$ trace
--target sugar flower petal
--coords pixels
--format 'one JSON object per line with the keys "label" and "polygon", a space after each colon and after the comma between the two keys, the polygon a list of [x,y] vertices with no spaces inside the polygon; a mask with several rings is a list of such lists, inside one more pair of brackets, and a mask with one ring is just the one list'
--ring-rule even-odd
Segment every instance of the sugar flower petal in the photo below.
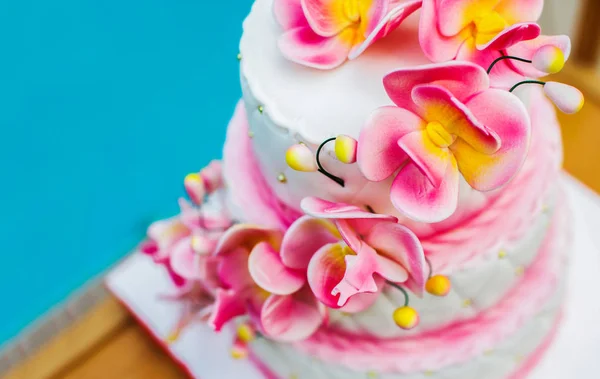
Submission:
{"label": "sugar flower petal", "polygon": [[355,31],[349,28],[332,37],[323,37],[318,35],[308,27],[299,27],[285,32],[279,39],[279,47],[283,55],[291,61],[309,67],[325,70],[332,69],[344,63],[352,46],[350,41],[353,41]]}
{"label": "sugar flower petal", "polygon": [[391,106],[378,108],[370,117],[360,135],[358,149],[358,163],[362,173],[368,180],[375,181],[380,181],[384,180],[390,176],[407,160],[407,156],[402,150],[398,148],[397,141],[405,135],[412,132],[423,129],[425,125],[422,119],[416,115],[404,109]]}
{"label": "sugar flower petal", "polygon": [[288,268],[284,265],[278,252],[268,243],[262,242],[255,246],[250,255],[248,262],[249,271],[251,276],[255,283],[263,289],[273,294],[280,295],[289,295],[299,290],[305,283],[304,272]]}
{"label": "sugar flower petal", "polygon": [[344,29],[352,24],[353,20],[348,17],[348,6],[346,0],[301,0],[302,8],[310,26],[315,33],[323,37],[331,37],[336,35]]}
{"label": "sugar flower petal", "polygon": [[412,90],[415,86],[423,84],[438,85],[448,90],[458,101],[463,102],[470,97],[475,94],[489,88],[489,78],[485,70],[481,67],[475,64],[468,62],[460,62],[455,61],[438,64],[425,65],[416,67],[397,70],[389,74],[384,77],[384,86],[390,98],[398,107],[411,110],[416,110],[412,98]]}
{"label": "sugar flower petal", "polygon": [[200,171],[199,175],[202,177],[207,193],[212,193],[223,186],[223,182],[222,169],[222,165],[221,161],[217,160],[213,160],[205,167]]}
{"label": "sugar flower petal", "polygon": [[[469,40],[464,43],[459,52],[456,59],[460,61],[467,61],[477,65],[483,68],[489,68],[492,63],[496,59],[502,55],[502,52],[490,49],[488,49],[481,51],[476,48],[474,40]],[[488,77],[492,87],[508,89],[515,83],[522,80],[522,76],[517,72],[514,69],[511,62],[504,60],[495,65]],[[490,88],[487,86],[480,91]],[[462,102],[467,101],[464,98]]]}
{"label": "sugar flower petal", "polygon": [[360,249],[356,255],[345,255],[346,269],[343,279],[332,289],[332,295],[339,295],[338,306],[344,306],[351,297],[361,293],[374,293],[379,292],[381,288],[377,286],[374,275],[379,274],[389,280],[396,282],[403,282],[407,280],[408,274],[406,270],[400,265],[392,261],[386,260],[378,255],[374,249],[368,245],[363,243]]}
{"label": "sugar flower petal", "polygon": [[236,290],[237,291],[241,291],[249,287],[254,286],[254,282],[250,274],[248,266],[249,251],[240,247],[234,250],[229,251],[227,255],[220,260],[217,269],[219,279],[223,287]]}
{"label": "sugar flower petal", "polygon": [[[371,22],[370,27],[367,31],[364,41],[353,48],[349,55],[349,59],[353,60],[359,56],[370,46],[378,40],[384,38],[397,28],[405,19],[421,7],[422,0],[413,0],[394,6],[382,17],[375,14],[368,19],[375,20],[381,19],[378,23]],[[378,13],[384,10],[384,6],[380,6],[377,13]],[[380,1],[374,3],[384,3]]]}
{"label": "sugar flower petal", "polygon": [[404,286],[408,287],[411,291],[420,296],[423,292],[428,274],[428,270],[422,246],[419,240],[411,230],[404,226],[397,223],[377,223],[365,236],[365,242],[374,248],[378,254],[402,265],[408,271],[409,277]]}
{"label": "sugar flower petal", "polygon": [[437,144],[447,146],[452,145],[452,141],[443,141],[449,139],[449,136],[442,136],[447,133],[461,138],[479,151],[486,153],[495,153],[499,148],[501,143],[497,135],[484,126],[472,113],[469,108],[459,101],[446,89],[438,85],[420,85],[413,88],[412,95],[413,100],[418,107],[421,115],[425,120],[443,125],[441,129],[429,124],[426,129],[428,134],[433,141],[441,139]]}
{"label": "sugar flower petal", "polygon": [[502,0],[438,0],[433,2],[437,4],[437,13],[439,16],[439,28],[443,35],[452,36],[459,33],[478,17],[491,14],[495,7]]}
{"label": "sugar flower petal", "polygon": [[488,40],[479,38],[476,43],[477,49],[482,50],[490,49],[493,50],[503,50],[516,44],[522,41],[532,40],[538,37],[541,33],[541,29],[539,25],[535,23],[518,23],[508,27]]}
{"label": "sugar flower petal", "polygon": [[345,257],[354,253],[349,248],[337,243],[325,245],[317,251],[310,261],[307,272],[308,282],[312,291],[317,299],[329,308],[341,308],[338,304],[338,297],[331,294],[333,289],[340,283],[344,276],[346,265]]}
{"label": "sugar flower petal", "polygon": [[308,21],[305,17],[301,2],[300,0],[274,0],[273,7],[273,12],[276,20],[285,30],[308,26]]}
{"label": "sugar flower petal", "polygon": [[356,206],[340,203],[336,203],[314,197],[306,197],[301,202],[301,208],[308,214],[314,217],[324,219],[373,219],[397,221],[396,217],[387,215],[372,213]]}
{"label": "sugar flower petal", "polygon": [[416,221],[431,223],[439,222],[451,216],[456,211],[458,200],[459,176],[458,167],[453,156],[451,162],[448,166],[446,172],[445,177],[440,187],[436,188],[429,181],[414,164],[410,163],[400,170],[400,171],[392,184],[390,196],[393,204],[397,209],[412,219]]}
{"label": "sugar flower petal", "polygon": [[420,131],[407,134],[398,141],[398,145],[409,156],[412,161],[421,171],[435,188],[439,187],[444,179],[446,170],[451,158],[451,153],[447,147],[441,148],[433,143],[432,139],[428,135],[428,131]]}
{"label": "sugar flower petal", "polygon": [[520,22],[536,22],[541,16],[544,4],[544,0],[504,0],[499,3],[495,10],[502,15],[502,16],[508,23],[512,24]]}
{"label": "sugar flower petal", "polygon": [[496,89],[490,89],[479,94],[470,99],[466,104],[476,117],[491,130],[497,134],[502,142],[501,148],[495,153],[490,155],[480,153],[459,139],[450,148],[457,160],[460,171],[467,182],[475,189],[482,191],[488,191],[498,188],[511,180],[521,167],[526,157],[530,140],[531,128],[529,116],[522,102],[514,95],[505,91]]}
{"label": "sugar flower petal", "polygon": [[216,331],[220,331],[225,324],[235,318],[244,315],[246,312],[245,302],[238,292],[231,290],[218,289],[216,292],[216,298],[213,311],[207,323]]}
{"label": "sugar flower petal", "polygon": [[182,239],[189,236],[192,233],[190,229],[178,219],[173,218],[171,219],[158,221],[152,224],[148,229],[147,235],[151,240],[155,241],[158,247],[158,251],[154,259],[166,258],[163,255],[177,242]]}
{"label": "sugar flower petal", "polygon": [[445,62],[453,60],[457,55],[459,50],[465,39],[464,35],[456,34],[450,36],[446,36],[441,33],[438,27],[438,15],[436,7],[436,0],[423,0],[419,26],[419,43],[425,55],[433,62]]}
{"label": "sugar flower petal", "polygon": [[[339,309],[341,312],[348,313],[358,313],[363,311],[371,307],[376,302],[379,297],[379,293],[361,293],[355,295],[351,297],[345,305]],[[385,284],[385,279],[377,274],[374,278],[377,288],[382,288]]]}
{"label": "sugar flower petal", "polygon": [[173,247],[173,251],[170,258],[171,266],[174,272],[185,279],[192,280],[197,280],[202,279],[201,263],[200,261],[205,258],[194,252],[191,242],[191,238],[187,238],[180,241]]}
{"label": "sugar flower petal", "polygon": [[260,319],[263,331],[267,337],[281,341],[290,342],[303,340],[315,333],[322,324],[326,318],[326,309],[312,294],[309,288],[305,287],[304,289],[289,296],[272,295],[267,299],[262,308],[260,314]]}
{"label": "sugar flower petal", "polygon": [[282,235],[278,230],[263,227],[255,225],[245,224],[236,224],[227,230],[220,239],[214,254],[219,255],[227,253],[240,247],[244,248],[249,252],[258,242],[266,241],[272,244],[274,248],[278,249]]}
{"label": "sugar flower petal", "polygon": [[328,244],[339,241],[341,237],[332,222],[307,216],[304,216],[292,224],[286,232],[282,242],[281,251],[281,258],[284,264],[288,267],[296,269],[306,269],[313,255],[322,247]]}

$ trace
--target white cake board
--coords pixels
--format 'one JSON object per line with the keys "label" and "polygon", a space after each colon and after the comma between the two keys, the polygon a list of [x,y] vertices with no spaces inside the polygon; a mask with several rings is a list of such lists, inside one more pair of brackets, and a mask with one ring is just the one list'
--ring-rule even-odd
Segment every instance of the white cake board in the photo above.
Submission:
{"label": "white cake board", "polygon": [[[531,375],[530,379],[552,379],[600,377],[600,291],[598,287],[600,275],[600,197],[570,177],[564,176],[568,196],[575,214],[574,221],[575,238],[571,254],[571,264],[569,278],[569,295],[565,305],[565,319],[556,340],[541,363]],[[263,378],[259,371],[247,360],[231,360],[229,351],[233,340],[233,334],[229,330],[217,335],[204,325],[196,324],[185,330],[178,341],[169,345],[163,342],[177,321],[180,313],[177,305],[168,301],[158,300],[158,296],[174,292],[170,282],[165,272],[147,257],[140,254],[133,254],[106,277],[106,286],[134,315],[147,330],[191,377],[205,379],[221,379],[234,378],[257,379]]]}

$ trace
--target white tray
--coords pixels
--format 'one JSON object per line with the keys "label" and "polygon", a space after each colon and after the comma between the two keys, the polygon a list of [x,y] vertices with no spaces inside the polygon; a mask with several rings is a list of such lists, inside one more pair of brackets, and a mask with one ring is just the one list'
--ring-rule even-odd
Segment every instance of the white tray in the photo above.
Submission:
{"label": "white tray", "polygon": [[[565,320],[556,340],[544,359],[532,374],[529,379],[600,378],[600,289],[595,288],[600,282],[600,197],[570,177],[565,176],[565,180],[568,196],[575,214],[574,221],[575,239],[571,256],[571,266],[569,276],[569,296],[565,305]],[[212,379],[234,378],[257,379],[264,378],[250,362],[230,359],[229,351],[234,337],[229,330],[216,335],[206,326],[199,324],[187,328],[174,344],[164,343],[165,339],[178,319],[180,309],[172,302],[156,300],[159,295],[173,292],[170,280],[162,269],[152,263],[150,259],[140,254],[133,254],[107,276],[106,284],[110,291],[120,300],[184,370],[193,378]]]}

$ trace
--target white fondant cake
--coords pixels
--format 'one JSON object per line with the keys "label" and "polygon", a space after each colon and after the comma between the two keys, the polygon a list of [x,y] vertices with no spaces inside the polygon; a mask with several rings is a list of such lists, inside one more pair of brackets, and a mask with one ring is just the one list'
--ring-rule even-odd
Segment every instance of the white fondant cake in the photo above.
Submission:
{"label": "white fondant cake", "polygon": [[[243,97],[229,126],[222,168],[216,163],[184,180],[191,203],[183,202],[181,216],[154,224],[142,249],[166,268],[180,290],[177,299],[191,306],[171,335],[174,340],[188,323],[199,319],[218,331],[233,319],[242,320],[232,347],[233,357],[250,358],[267,378],[374,378],[413,379],[431,377],[448,379],[523,378],[550,345],[560,323],[569,236],[570,215],[559,180],[562,161],[560,133],[551,100],[564,112],[577,112],[584,102],[578,91],[562,84],[541,82],[535,78],[561,70],[570,52],[570,41],[565,36],[543,36],[536,22],[544,2],[539,0],[472,1],[468,0],[257,0],[244,24],[239,57]],[[206,197],[219,207],[205,207]]]}

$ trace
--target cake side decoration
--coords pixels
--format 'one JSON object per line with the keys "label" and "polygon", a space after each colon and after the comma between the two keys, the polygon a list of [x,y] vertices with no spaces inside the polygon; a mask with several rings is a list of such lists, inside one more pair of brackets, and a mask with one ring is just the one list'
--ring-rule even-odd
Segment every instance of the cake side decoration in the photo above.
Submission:
{"label": "cake side decoration", "polygon": [[366,178],[373,181],[382,181],[397,172],[390,194],[393,205],[403,213],[416,220],[430,223],[444,220],[455,212],[458,199],[459,172],[475,190],[486,191],[497,189],[509,181],[518,171],[526,157],[530,135],[530,121],[526,109],[517,97],[505,91],[489,88],[488,76],[482,68],[467,62],[450,62],[446,63],[394,71],[384,78],[384,85],[390,97],[398,107],[383,107],[375,112],[361,133],[358,148],[358,163]]}
{"label": "cake side decoration", "polygon": [[148,230],[148,238],[140,247],[140,251],[152,257],[155,262],[165,268],[177,289],[174,294],[166,294],[161,298],[165,301],[175,301],[184,305],[179,321],[168,338],[168,342],[173,342],[188,325],[197,322],[207,322],[212,315],[216,298],[215,290],[217,286],[216,261],[212,255],[220,238],[234,223],[226,209],[219,192],[223,187],[220,162],[214,161],[200,172],[187,175],[184,181],[184,186],[192,202],[180,199],[180,213],[177,217],[153,223]]}
{"label": "cake side decoration", "polygon": [[284,30],[279,42],[281,52],[288,59],[299,64],[318,69],[327,70],[338,67],[348,59],[356,58],[373,43],[387,35],[400,25],[402,21],[421,6],[421,0],[415,0],[404,2],[393,0],[274,0],[273,9],[276,20]]}
{"label": "cake side decoration", "polygon": [[[329,306],[338,307],[344,306],[350,297],[362,293],[375,293],[381,291],[382,287],[377,285],[374,274],[378,274],[389,282],[402,283],[418,295],[422,294],[425,286],[427,268],[421,244],[415,235],[408,229],[398,223],[395,217],[370,213],[355,206],[329,202],[321,199],[308,197],[303,200],[301,206],[306,213],[312,216],[333,221],[343,239],[343,245],[327,245],[317,253],[319,264],[309,266],[309,282],[318,297]],[[328,288],[327,283],[332,280],[331,276],[338,276],[333,282],[339,282],[332,288]],[[329,259],[337,254],[340,259]],[[321,281],[327,276],[327,282]]]}
{"label": "cake side decoration", "polygon": [[292,341],[304,339],[313,334],[326,318],[326,311],[324,306],[318,302],[306,284],[306,271],[287,267],[282,260],[283,250],[283,232],[265,229],[259,227],[239,224],[231,228],[221,240],[214,255],[220,258],[218,274],[222,284],[218,294],[223,294],[223,313],[226,318],[212,326],[218,331],[221,326],[233,318],[247,313],[254,322],[265,335],[271,338],[284,341]]}

